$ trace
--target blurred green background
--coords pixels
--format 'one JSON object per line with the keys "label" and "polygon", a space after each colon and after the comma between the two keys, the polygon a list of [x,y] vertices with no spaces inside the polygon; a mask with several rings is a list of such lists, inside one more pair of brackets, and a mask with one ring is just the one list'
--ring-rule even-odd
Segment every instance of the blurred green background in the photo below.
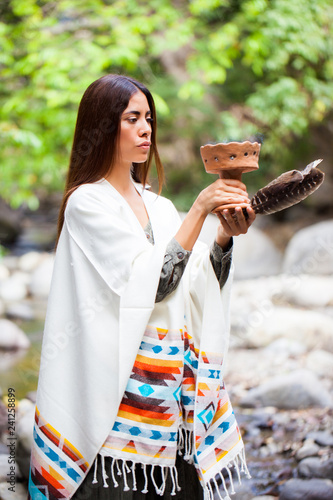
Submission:
{"label": "blurred green background", "polygon": [[[252,191],[286,170],[303,167],[312,160],[324,156],[327,179],[332,173],[333,105],[333,0],[203,0],[79,0],[2,0],[0,4],[0,116],[0,163],[1,197],[15,209],[25,203],[32,211],[51,193],[63,190],[79,101],[86,87],[94,80],[107,73],[117,72],[136,77],[148,86],[156,99],[158,114],[158,136],[161,157],[166,169],[167,185],[164,192],[174,201],[180,210],[187,210],[198,191],[213,180],[204,170],[199,151],[200,146],[209,141],[243,140],[259,133],[264,139],[261,151],[259,172],[248,174],[244,180]],[[328,211],[332,207],[333,201],[326,200],[320,209]]]}

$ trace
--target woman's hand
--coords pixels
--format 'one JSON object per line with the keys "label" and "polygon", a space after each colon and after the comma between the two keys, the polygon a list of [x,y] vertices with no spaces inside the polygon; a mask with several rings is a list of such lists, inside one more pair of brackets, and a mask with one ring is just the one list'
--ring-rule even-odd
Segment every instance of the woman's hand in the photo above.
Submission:
{"label": "woman's hand", "polygon": [[220,222],[217,232],[216,241],[222,248],[226,248],[229,242],[231,237],[246,233],[254,221],[256,216],[251,206],[246,206],[247,218],[240,206],[238,206],[233,210],[224,209],[222,212],[216,212],[216,214],[219,218]]}
{"label": "woman's hand", "polygon": [[232,179],[219,179],[200,192],[200,193],[194,203],[194,205],[205,217],[214,210],[222,211],[225,209],[239,207],[245,207],[249,205],[250,201],[247,194],[246,187],[241,181]]}
{"label": "woman's hand", "polygon": [[219,212],[226,210],[229,215],[229,209],[233,209],[237,210],[237,221],[232,222],[228,216],[223,221],[221,218],[221,228],[219,228],[216,242],[223,247],[227,245],[231,236],[247,231],[248,228],[255,216],[249,212],[250,216],[248,222],[240,213],[238,216],[238,210],[242,213],[242,208],[246,208],[250,206],[250,201],[247,194],[246,187],[241,181],[232,179],[219,179],[201,191],[185,218],[175,237],[185,250],[191,250],[199,235],[204,222],[208,214],[213,211],[220,217]]}

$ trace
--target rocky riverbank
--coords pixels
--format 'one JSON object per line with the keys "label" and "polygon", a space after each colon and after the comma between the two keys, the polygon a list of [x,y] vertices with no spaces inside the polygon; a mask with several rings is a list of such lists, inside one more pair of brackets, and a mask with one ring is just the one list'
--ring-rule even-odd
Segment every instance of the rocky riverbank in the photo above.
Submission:
{"label": "rocky riverbank", "polygon": [[[333,232],[333,221],[326,221],[301,230],[294,235],[283,252],[258,228],[236,239],[234,252],[235,278],[232,295],[231,338],[225,378],[246,445],[247,459],[252,478],[236,488],[235,500],[273,499],[288,500],[328,500],[333,498]],[[30,252],[19,257],[7,256],[0,263],[0,370],[5,374],[31,353],[31,339],[21,327],[45,316],[45,309],[53,266],[53,254]],[[8,386],[2,386],[2,401],[0,405],[0,499],[7,500],[26,498],[26,479],[28,470],[34,410],[34,392],[19,397],[15,405],[16,469],[16,492],[8,491],[7,475],[10,470],[8,440],[9,411]],[[200,238],[210,243],[215,231],[216,219],[210,218]],[[38,372],[37,355],[34,369]],[[19,393],[23,388],[14,388]]]}

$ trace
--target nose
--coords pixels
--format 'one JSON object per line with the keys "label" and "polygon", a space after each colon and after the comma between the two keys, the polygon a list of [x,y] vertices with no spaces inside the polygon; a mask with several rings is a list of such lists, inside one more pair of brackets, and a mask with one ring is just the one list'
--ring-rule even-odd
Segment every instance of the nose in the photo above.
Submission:
{"label": "nose", "polygon": [[139,132],[140,136],[150,136],[151,132],[151,125],[145,120],[143,120],[142,127],[141,127]]}

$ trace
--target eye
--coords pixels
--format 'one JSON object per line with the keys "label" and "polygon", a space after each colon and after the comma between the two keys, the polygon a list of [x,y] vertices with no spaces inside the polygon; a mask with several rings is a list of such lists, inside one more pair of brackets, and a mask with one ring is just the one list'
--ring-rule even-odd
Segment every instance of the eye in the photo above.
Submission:
{"label": "eye", "polygon": [[137,122],[137,118],[135,117],[131,117],[133,118],[128,118],[129,123],[132,123],[133,124]]}
{"label": "eye", "polygon": [[149,117],[146,118],[148,119],[146,119],[149,124],[152,125],[153,121],[154,122],[153,118]]}

